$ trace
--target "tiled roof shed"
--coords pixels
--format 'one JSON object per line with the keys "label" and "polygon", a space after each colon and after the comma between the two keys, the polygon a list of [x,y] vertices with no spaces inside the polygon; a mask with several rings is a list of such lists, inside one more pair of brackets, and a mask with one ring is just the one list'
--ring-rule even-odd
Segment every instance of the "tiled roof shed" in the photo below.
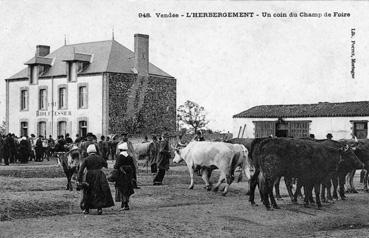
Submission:
{"label": "tiled roof shed", "polygon": [[369,101],[358,101],[354,102],[350,102],[334,103],[322,102],[315,104],[303,104],[281,105],[264,105],[256,106],[237,114],[232,117],[235,118],[289,118],[312,117],[342,117],[365,116],[369,116]]}

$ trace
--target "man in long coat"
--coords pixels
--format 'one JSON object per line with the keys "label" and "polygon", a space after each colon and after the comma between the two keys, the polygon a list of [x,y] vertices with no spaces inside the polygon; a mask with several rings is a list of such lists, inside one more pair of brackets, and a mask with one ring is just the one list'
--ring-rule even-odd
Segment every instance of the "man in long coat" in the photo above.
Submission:
{"label": "man in long coat", "polygon": [[151,169],[151,173],[153,174],[157,173],[157,160],[159,149],[159,144],[156,136],[153,136],[153,140],[149,146],[149,154],[148,167],[149,165]]}
{"label": "man in long coat", "polygon": [[158,170],[159,170],[153,181],[153,185],[162,185],[163,179],[165,175],[165,171],[169,169],[169,160],[171,156],[170,151],[169,145],[169,141],[168,134],[166,133],[164,134],[163,135],[163,140],[159,142],[159,150],[157,162]]}
{"label": "man in long coat", "polygon": [[4,159],[5,165],[9,165],[9,162],[14,162],[12,161],[15,156],[16,150],[16,148],[14,140],[10,132],[5,139],[4,142]]}

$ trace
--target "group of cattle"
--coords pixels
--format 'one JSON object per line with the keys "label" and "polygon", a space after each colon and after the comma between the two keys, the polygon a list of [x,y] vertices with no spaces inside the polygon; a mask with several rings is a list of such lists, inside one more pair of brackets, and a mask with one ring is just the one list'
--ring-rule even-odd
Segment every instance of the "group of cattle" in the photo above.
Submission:
{"label": "group of cattle", "polygon": [[[297,202],[297,196],[302,193],[300,188],[304,187],[304,205],[308,206],[310,202],[314,202],[312,194],[313,188],[317,207],[321,207],[321,200],[326,201],[325,193],[326,191],[328,200],[332,200],[331,188],[333,183],[333,198],[338,199],[337,192],[338,187],[341,199],[345,199],[345,179],[348,174],[350,190],[355,191],[352,181],[356,169],[369,169],[369,140],[340,140],[342,141],[287,138],[259,138],[255,139],[233,139],[227,142],[191,142],[184,148],[180,149],[176,148],[173,162],[177,163],[184,159],[188,167],[191,179],[190,189],[193,188],[193,175],[195,169],[200,169],[206,186],[209,190],[209,178],[212,169],[218,168],[220,172],[220,177],[213,190],[217,190],[222,181],[227,181],[223,194],[227,193],[229,185],[232,183],[236,167],[241,165],[249,180],[250,189],[249,194],[251,204],[255,205],[254,196],[256,186],[258,186],[262,201],[267,209],[278,208],[272,189],[275,185],[277,196],[279,196],[279,178],[284,177],[288,193],[293,202]],[[295,192],[292,191],[292,180],[297,183]],[[367,189],[367,179],[363,188]],[[250,177],[250,170],[255,172]]]}
{"label": "group of cattle", "polygon": [[[338,199],[337,188],[341,199],[345,199],[345,181],[346,177],[350,191],[356,191],[352,181],[356,169],[364,169],[369,172],[369,140],[342,140],[338,141],[330,140],[323,140],[287,138],[271,138],[239,139],[235,138],[226,142],[193,141],[188,144],[174,147],[174,163],[185,161],[188,168],[191,180],[189,189],[194,188],[194,174],[200,173],[207,189],[217,191],[224,180],[226,184],[222,194],[226,195],[230,185],[233,181],[236,168],[241,166],[241,173],[238,180],[242,179],[242,173],[244,171],[249,182],[249,201],[255,206],[254,196],[255,190],[258,185],[261,199],[266,208],[270,209],[271,205],[275,208],[279,208],[273,194],[273,187],[275,187],[276,196],[279,197],[279,182],[282,176],[286,184],[287,190],[292,202],[297,202],[297,198],[301,193],[301,188],[304,188],[304,205],[307,206],[314,201],[312,194],[314,189],[316,203],[319,209],[321,205],[321,198],[324,202],[333,198]],[[63,168],[68,180],[67,189],[72,190],[71,177],[76,172],[81,161],[80,148],[74,148],[60,157],[59,162]],[[144,159],[149,153],[150,143],[140,143],[134,145],[137,160]],[[220,173],[217,183],[213,188],[209,181],[213,169],[218,169]],[[296,182],[296,191],[292,192],[292,181]],[[367,179],[364,179],[364,189],[368,190]],[[333,184],[333,197],[330,191]]]}

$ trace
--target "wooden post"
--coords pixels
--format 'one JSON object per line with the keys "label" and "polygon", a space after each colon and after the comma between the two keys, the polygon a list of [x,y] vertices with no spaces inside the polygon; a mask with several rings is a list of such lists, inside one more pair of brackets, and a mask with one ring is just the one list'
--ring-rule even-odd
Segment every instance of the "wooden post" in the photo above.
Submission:
{"label": "wooden post", "polygon": [[243,128],[243,130],[241,138],[243,138],[246,126],[246,123]]}
{"label": "wooden post", "polygon": [[238,132],[238,137],[236,138],[239,138],[241,133],[242,127],[243,126],[240,126],[239,133]]}

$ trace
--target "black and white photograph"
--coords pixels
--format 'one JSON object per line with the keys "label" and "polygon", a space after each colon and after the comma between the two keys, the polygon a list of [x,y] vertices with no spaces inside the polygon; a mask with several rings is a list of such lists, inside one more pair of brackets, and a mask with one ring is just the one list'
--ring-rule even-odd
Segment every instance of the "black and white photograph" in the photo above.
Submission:
{"label": "black and white photograph", "polygon": [[369,237],[369,140],[368,133],[369,111],[369,1],[334,1],[150,0],[63,0],[0,0],[0,237],[238,237]]}

